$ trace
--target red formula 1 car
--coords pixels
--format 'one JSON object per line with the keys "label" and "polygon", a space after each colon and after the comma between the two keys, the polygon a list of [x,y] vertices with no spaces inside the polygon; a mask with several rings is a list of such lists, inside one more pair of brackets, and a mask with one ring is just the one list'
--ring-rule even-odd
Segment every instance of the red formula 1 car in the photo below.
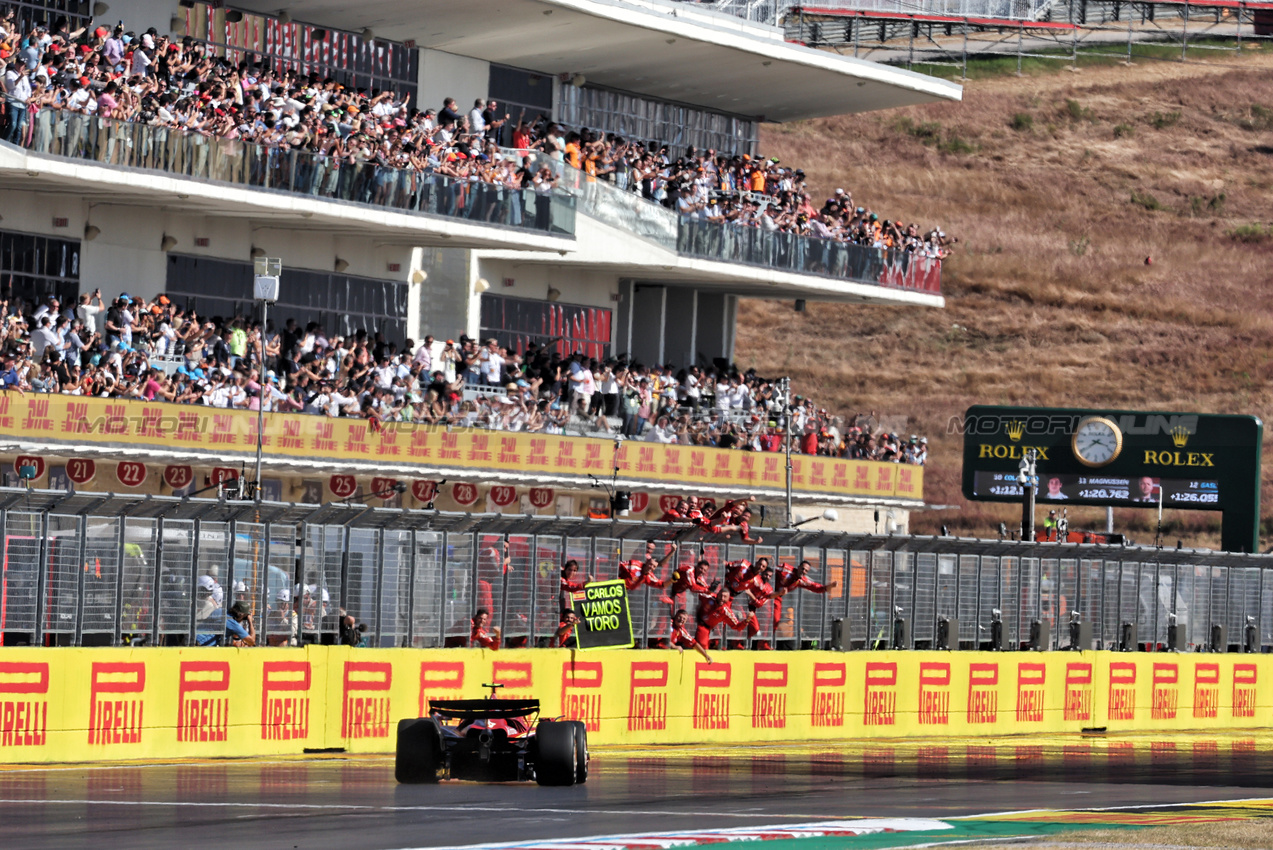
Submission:
{"label": "red formula 1 car", "polygon": [[403,719],[398,723],[395,768],[398,783],[433,783],[445,778],[480,781],[534,781],[547,786],[567,786],[586,782],[589,762],[585,724],[579,721],[538,720],[539,700],[496,700],[494,694],[499,685],[485,685],[493,691],[488,699],[452,700],[430,700],[428,717]]}

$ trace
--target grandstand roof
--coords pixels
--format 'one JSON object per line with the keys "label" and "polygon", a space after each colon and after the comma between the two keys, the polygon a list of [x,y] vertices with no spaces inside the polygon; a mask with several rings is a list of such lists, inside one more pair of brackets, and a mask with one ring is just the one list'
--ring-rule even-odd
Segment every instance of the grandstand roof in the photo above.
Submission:
{"label": "grandstand roof", "polygon": [[[705,11],[693,4],[643,0],[494,0],[366,0],[352,4],[342,0],[287,0],[284,7],[293,18],[354,32],[369,28],[378,36],[550,75],[582,74],[588,82],[698,106],[780,122],[960,98],[961,86],[931,77],[785,42],[780,30]],[[241,6],[272,15],[280,10],[279,0],[241,0]]]}

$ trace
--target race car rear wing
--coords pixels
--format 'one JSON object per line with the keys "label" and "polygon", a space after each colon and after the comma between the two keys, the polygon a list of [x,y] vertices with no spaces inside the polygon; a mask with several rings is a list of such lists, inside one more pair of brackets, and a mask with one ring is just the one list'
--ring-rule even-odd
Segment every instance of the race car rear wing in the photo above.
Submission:
{"label": "race car rear wing", "polygon": [[430,700],[430,711],[444,718],[465,721],[472,721],[482,719],[513,719],[539,713],[540,705],[539,700],[503,700],[483,699],[437,700]]}

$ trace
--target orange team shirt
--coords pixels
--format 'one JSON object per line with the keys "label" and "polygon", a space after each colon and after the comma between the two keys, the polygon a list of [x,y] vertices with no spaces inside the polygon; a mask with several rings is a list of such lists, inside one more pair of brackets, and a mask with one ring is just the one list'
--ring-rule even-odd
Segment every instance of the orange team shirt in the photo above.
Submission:
{"label": "orange team shirt", "polygon": [[580,149],[578,143],[570,142],[565,147],[565,151],[568,163],[577,170],[580,166]]}
{"label": "orange team shirt", "polygon": [[765,189],[765,184],[766,180],[763,172],[758,169],[751,172],[751,191],[759,193],[763,193]]}
{"label": "orange team shirt", "polygon": [[595,177],[597,173],[597,157],[594,155],[589,155],[584,161],[584,170],[586,174]]}

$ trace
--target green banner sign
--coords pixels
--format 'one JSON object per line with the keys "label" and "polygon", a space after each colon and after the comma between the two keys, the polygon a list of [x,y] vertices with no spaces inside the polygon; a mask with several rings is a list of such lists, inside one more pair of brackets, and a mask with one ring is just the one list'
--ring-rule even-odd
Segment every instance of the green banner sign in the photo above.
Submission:
{"label": "green banner sign", "polygon": [[633,633],[625,583],[620,579],[587,584],[583,590],[571,593],[571,609],[579,620],[576,630],[578,648],[582,650],[630,648],[633,644]]}

